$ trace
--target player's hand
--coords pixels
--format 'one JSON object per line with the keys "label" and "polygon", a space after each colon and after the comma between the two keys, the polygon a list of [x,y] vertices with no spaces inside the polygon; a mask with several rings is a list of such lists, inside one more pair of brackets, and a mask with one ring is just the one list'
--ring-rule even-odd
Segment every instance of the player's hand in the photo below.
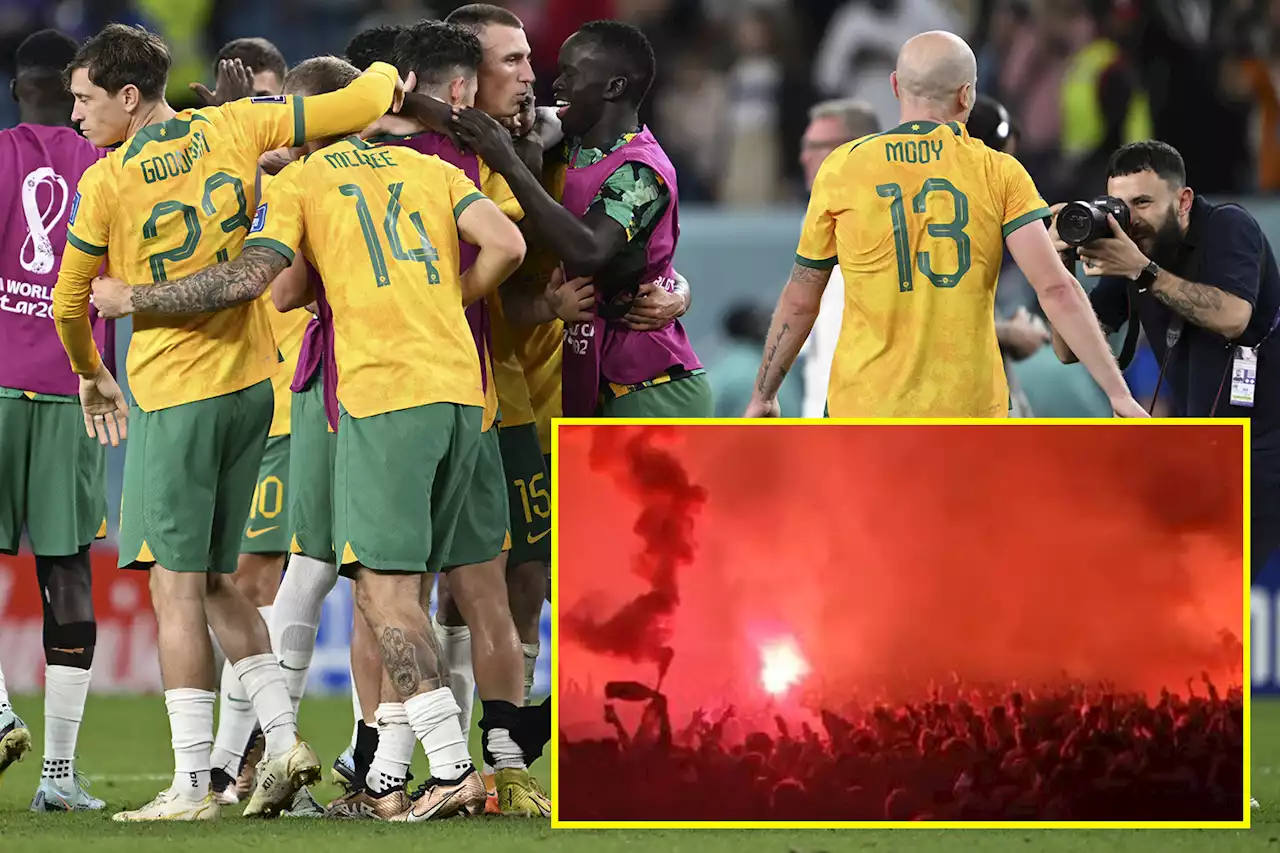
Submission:
{"label": "player's hand", "polygon": [[592,278],[583,277],[566,281],[562,268],[557,267],[553,272],[545,291],[545,298],[553,313],[567,324],[589,322],[595,319],[596,298]]}
{"label": "player's hand", "polygon": [[631,303],[630,311],[622,318],[628,328],[638,331],[652,331],[664,328],[677,318],[685,303],[682,297],[665,289],[654,282],[646,282],[640,286]]}
{"label": "player's hand", "polygon": [[254,91],[254,72],[238,58],[220,61],[215,83],[216,89],[212,92],[200,82],[191,83],[190,87],[203,102],[203,106],[218,106],[253,95]]}
{"label": "player's hand", "polygon": [[1130,394],[1123,397],[1111,400],[1114,415],[1118,418],[1150,418],[1149,414]]}
{"label": "player's hand", "polygon": [[413,91],[416,87],[416,73],[411,70],[403,80],[397,76],[393,92],[393,98],[390,110],[390,113],[397,114],[400,112],[404,102],[405,93]]}
{"label": "player's hand", "polygon": [[293,150],[286,147],[263,153],[259,160],[259,167],[268,175],[276,175],[294,160]]}
{"label": "player's hand", "polygon": [[553,107],[535,107],[535,121],[531,134],[535,136],[544,151],[549,150],[563,141],[564,137],[563,129],[557,109]]}
{"label": "player's hand", "polygon": [[398,136],[407,136],[423,132],[427,129],[421,122],[407,116],[388,113],[384,115],[363,130],[359,134],[362,139],[368,139],[372,137],[381,135]]}
{"label": "player's hand", "polygon": [[1049,208],[1052,215],[1049,221],[1049,235],[1053,243],[1054,249],[1060,254],[1070,251],[1072,247],[1062,241],[1057,229],[1057,217],[1062,208],[1066,206],[1066,202],[1062,202],[1054,205]]}
{"label": "player's hand", "polygon": [[83,410],[86,430],[90,437],[96,437],[100,444],[116,446],[127,437],[128,404],[120,387],[105,365],[101,363],[94,377],[81,377],[79,394]]}
{"label": "player's hand", "polygon": [[1004,323],[1003,342],[1012,357],[1017,361],[1023,360],[1033,355],[1052,340],[1051,332],[1038,316],[1032,316],[1025,307],[1020,307],[1014,315]]}
{"label": "player's hand", "polygon": [[1150,261],[1133,240],[1123,230],[1112,216],[1108,213],[1108,221],[1112,233],[1112,237],[1099,239],[1078,248],[1079,256],[1084,262],[1084,269],[1087,275],[1120,277],[1136,280]]}
{"label": "player's hand", "polygon": [[500,174],[507,174],[521,162],[515,149],[510,131],[484,111],[473,108],[458,111],[454,119],[460,137],[465,145],[486,161],[489,166]]}
{"label": "player's hand", "polygon": [[749,418],[777,418],[781,417],[781,409],[780,404],[776,398],[768,401],[761,400],[757,398],[753,397],[742,417]]}
{"label": "player's hand", "polygon": [[134,310],[131,285],[112,277],[95,277],[92,282],[93,293],[91,299],[99,315],[107,319],[118,319],[132,314]]}
{"label": "player's hand", "polygon": [[513,137],[522,138],[528,135],[534,127],[537,116],[535,94],[531,89],[526,96],[520,111],[517,115],[503,119],[499,122],[510,131]]}

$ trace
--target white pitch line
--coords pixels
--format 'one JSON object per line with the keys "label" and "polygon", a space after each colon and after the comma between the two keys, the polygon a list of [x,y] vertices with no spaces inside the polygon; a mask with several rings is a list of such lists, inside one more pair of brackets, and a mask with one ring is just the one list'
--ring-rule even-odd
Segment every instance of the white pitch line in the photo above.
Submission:
{"label": "white pitch line", "polygon": [[168,779],[172,780],[173,773],[167,774],[131,774],[100,776],[91,776],[90,781],[100,781],[104,783],[122,783],[152,781],[162,781]]}

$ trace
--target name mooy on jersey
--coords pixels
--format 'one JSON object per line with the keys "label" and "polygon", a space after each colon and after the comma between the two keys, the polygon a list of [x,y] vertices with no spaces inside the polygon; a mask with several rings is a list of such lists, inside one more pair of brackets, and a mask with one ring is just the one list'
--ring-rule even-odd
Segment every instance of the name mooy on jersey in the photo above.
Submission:
{"label": "name mooy on jersey", "polygon": [[885,154],[887,162],[921,164],[939,161],[942,157],[944,145],[942,141],[937,140],[921,139],[885,143]]}
{"label": "name mooy on jersey", "polygon": [[195,131],[191,136],[190,142],[182,151],[163,154],[139,161],[144,181],[149,184],[186,174],[191,171],[193,163],[212,151],[202,131]]}

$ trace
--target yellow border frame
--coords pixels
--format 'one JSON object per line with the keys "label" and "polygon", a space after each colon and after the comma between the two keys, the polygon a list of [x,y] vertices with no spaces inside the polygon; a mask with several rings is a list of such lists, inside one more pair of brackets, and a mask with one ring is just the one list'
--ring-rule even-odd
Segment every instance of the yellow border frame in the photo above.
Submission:
{"label": "yellow border frame", "polygon": [[611,419],[555,418],[552,425],[552,517],[552,696],[559,694],[559,571],[558,500],[560,493],[557,465],[560,426],[809,426],[1000,426],[1010,428],[1033,426],[1114,426],[1121,429],[1138,426],[1235,426],[1242,435],[1244,501],[1243,506],[1244,533],[1242,576],[1243,616],[1244,768],[1242,814],[1241,821],[1143,821],[1111,822],[1063,821],[940,821],[936,822],[854,821],[704,821],[567,821],[559,818],[559,739],[558,700],[552,703],[551,777],[552,827],[556,829],[1054,829],[1247,829],[1251,827],[1251,697],[1250,608],[1251,586],[1248,568],[1250,559],[1250,434],[1247,419],[1205,418],[1131,420],[1109,419],[796,419]]}

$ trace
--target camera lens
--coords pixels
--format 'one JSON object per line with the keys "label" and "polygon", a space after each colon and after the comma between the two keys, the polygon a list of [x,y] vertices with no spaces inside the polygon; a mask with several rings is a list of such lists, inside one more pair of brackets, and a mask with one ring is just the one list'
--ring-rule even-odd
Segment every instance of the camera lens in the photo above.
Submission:
{"label": "camera lens", "polygon": [[1057,217],[1057,229],[1061,240],[1071,246],[1078,246],[1088,241],[1094,229],[1093,224],[1095,213],[1091,205],[1086,202],[1071,202],[1063,207]]}

